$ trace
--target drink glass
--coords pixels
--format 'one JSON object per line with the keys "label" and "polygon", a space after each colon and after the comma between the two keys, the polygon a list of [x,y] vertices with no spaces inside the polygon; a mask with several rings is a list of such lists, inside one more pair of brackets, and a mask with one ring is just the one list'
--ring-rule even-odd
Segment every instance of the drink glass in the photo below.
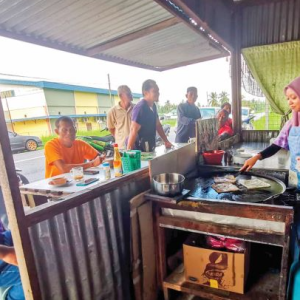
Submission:
{"label": "drink glass", "polygon": [[84,176],[83,167],[75,167],[70,170],[70,171],[72,178],[76,181],[80,181],[82,180]]}

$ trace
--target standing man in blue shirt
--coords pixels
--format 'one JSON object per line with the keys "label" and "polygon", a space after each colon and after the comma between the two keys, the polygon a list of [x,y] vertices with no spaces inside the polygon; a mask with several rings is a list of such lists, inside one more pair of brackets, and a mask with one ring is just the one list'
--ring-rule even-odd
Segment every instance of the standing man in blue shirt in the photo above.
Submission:
{"label": "standing man in blue shirt", "polygon": [[132,114],[132,120],[131,125],[130,132],[127,144],[127,149],[130,150],[135,149],[140,150],[143,152],[150,152],[154,151],[156,144],[155,138],[156,136],[156,130],[164,142],[166,148],[171,148],[172,144],[168,141],[158,117],[157,110],[155,102],[158,102],[159,96],[159,88],[154,80],[148,79],[143,83],[142,88],[143,98],[137,103],[133,109]]}
{"label": "standing man in blue shirt", "polygon": [[178,143],[187,143],[190,138],[195,138],[195,124],[196,120],[201,118],[200,110],[195,104],[198,97],[197,91],[197,87],[188,87],[186,96],[187,100],[185,103],[181,103],[178,107],[177,110],[178,122],[176,135],[175,142]]}

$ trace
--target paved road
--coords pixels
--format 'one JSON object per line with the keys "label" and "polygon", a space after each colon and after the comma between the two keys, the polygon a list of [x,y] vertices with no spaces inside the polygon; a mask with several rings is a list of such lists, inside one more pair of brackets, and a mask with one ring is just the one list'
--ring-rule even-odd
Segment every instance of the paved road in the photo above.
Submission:
{"label": "paved road", "polygon": [[45,168],[45,163],[44,150],[40,150],[32,152],[27,152],[15,154],[13,155],[15,164],[17,169],[18,168],[22,170],[22,172],[21,173],[31,182],[43,179],[44,178]]}
{"label": "paved road", "polygon": [[[45,163],[44,150],[39,150],[37,151],[31,152],[27,152],[15,154],[13,155],[15,164],[17,168],[21,169],[22,171],[21,173],[31,182],[37,181],[43,179],[44,179],[45,169]],[[169,140],[174,143],[175,137],[174,128],[171,128],[171,131],[169,136]]]}

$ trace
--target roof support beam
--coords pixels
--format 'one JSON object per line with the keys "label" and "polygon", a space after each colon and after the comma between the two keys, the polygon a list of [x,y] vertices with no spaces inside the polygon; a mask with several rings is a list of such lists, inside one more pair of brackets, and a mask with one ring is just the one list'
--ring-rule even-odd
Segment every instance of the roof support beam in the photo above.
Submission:
{"label": "roof support beam", "polygon": [[260,6],[265,4],[269,4],[279,2],[284,2],[288,0],[241,0],[239,1],[234,1],[235,5],[242,6],[242,7],[251,6]]}
{"label": "roof support beam", "polygon": [[233,124],[234,132],[240,134],[242,129],[241,122],[241,84],[242,86],[241,79],[241,36],[242,34],[240,25],[242,20],[240,9],[237,9],[232,20],[233,24],[232,28],[233,32],[232,32],[234,44],[234,49],[231,54],[231,73],[232,95],[232,106]]}
{"label": "roof support beam", "polygon": [[227,56],[223,53],[219,53],[221,54],[217,54],[209,56],[204,58],[196,59],[179,63],[172,65],[167,66],[162,69],[161,71],[169,70],[172,69],[180,67],[185,66],[202,62],[216,59],[221,58]]}
{"label": "roof support beam", "polygon": [[[203,36],[207,39],[212,41],[215,45],[219,50],[225,54],[229,55],[229,52],[225,50],[233,51],[232,47],[227,43],[210,28],[208,27],[206,23],[202,21],[199,17],[190,7],[186,5],[183,0],[170,0],[170,2],[168,5],[168,1],[162,0],[153,0],[165,8],[174,15],[180,18],[187,25],[199,34]],[[193,20],[192,22],[183,16],[179,11],[175,10],[172,4],[179,7],[189,18]],[[201,26],[202,30],[199,30]],[[217,42],[214,41],[217,40]]]}
{"label": "roof support beam", "polygon": [[91,56],[95,56],[103,51],[107,50],[126,43],[156,32],[175,25],[181,22],[176,18],[171,18],[161,22],[142,29],[132,33],[126,35],[107,42],[97,45],[88,49],[87,50],[87,55]]}

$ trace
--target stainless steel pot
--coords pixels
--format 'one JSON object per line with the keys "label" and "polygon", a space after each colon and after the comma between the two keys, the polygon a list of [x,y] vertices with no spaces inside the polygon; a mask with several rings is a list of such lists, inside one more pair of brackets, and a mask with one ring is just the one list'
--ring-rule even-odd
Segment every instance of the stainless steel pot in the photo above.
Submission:
{"label": "stainless steel pot", "polygon": [[175,173],[162,173],[164,174],[155,175],[153,178],[153,185],[154,191],[160,195],[165,196],[173,196],[177,195],[181,193],[183,189],[185,178],[183,175]]}

